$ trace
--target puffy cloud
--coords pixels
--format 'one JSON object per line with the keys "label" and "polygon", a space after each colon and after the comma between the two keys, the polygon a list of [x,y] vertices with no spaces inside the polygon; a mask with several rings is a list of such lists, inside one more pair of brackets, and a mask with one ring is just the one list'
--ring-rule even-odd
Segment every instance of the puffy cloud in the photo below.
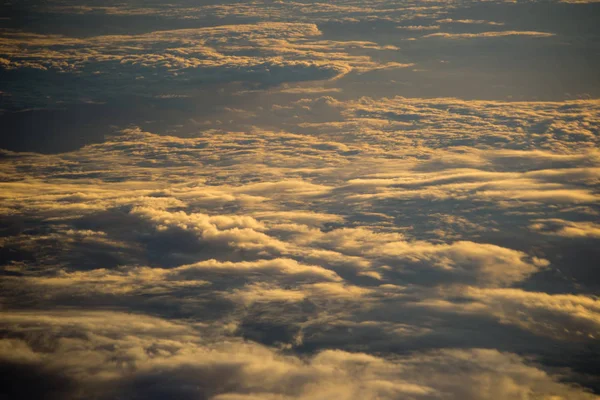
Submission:
{"label": "puffy cloud", "polygon": [[[169,322],[156,318],[130,314],[100,312],[74,313],[54,312],[42,317],[26,312],[3,313],[2,324],[22,336],[17,339],[3,340],[0,355],[3,361],[17,362],[35,368],[43,363],[49,371],[68,372],[74,381],[74,390],[62,395],[79,398],[78,392],[94,389],[99,398],[109,398],[116,393],[143,395],[148,399],[168,392],[181,398],[204,397],[219,399],[235,398],[278,398],[301,399],[329,397],[334,394],[346,399],[369,398],[436,398],[443,396],[479,399],[492,398],[513,398],[534,394],[538,396],[556,396],[585,399],[594,397],[575,387],[569,386],[513,354],[483,349],[457,350],[452,349],[386,358],[361,353],[327,350],[302,358],[262,346],[233,339],[216,343],[207,328],[179,322]],[[460,383],[455,377],[455,370],[462,370]],[[34,340],[46,344],[39,347],[34,346]]]}
{"label": "puffy cloud", "polygon": [[540,233],[550,235],[568,238],[600,238],[600,225],[592,222],[584,222],[568,221],[560,219],[539,219],[534,221],[530,226],[531,229]]}
{"label": "puffy cloud", "polygon": [[476,279],[481,285],[505,285],[520,281],[548,265],[548,261],[535,258],[528,262],[524,253],[519,252],[493,245],[462,241],[447,245],[441,245],[390,243],[383,246],[375,251],[395,263],[401,274],[407,274],[406,279],[411,281],[411,275],[418,281],[425,283],[448,282],[455,280],[468,282]]}
{"label": "puffy cloud", "polygon": [[[160,31],[127,35],[109,35],[80,38],[19,32],[4,32],[0,38],[0,67],[6,72],[17,74],[35,73],[45,76],[47,84],[35,88],[51,97],[65,97],[66,92],[57,92],[50,82],[68,74],[74,77],[72,81],[65,80],[64,85],[71,85],[83,77],[87,83],[78,87],[81,93],[63,99],[69,103],[80,102],[84,99],[103,102],[120,94],[121,85],[128,86],[128,95],[164,98],[164,91],[175,89],[180,92],[189,81],[219,83],[245,81],[273,85],[290,82],[337,79],[353,71],[360,73],[369,71],[411,67],[413,63],[379,62],[374,57],[360,52],[386,52],[398,50],[394,45],[383,46],[367,41],[339,41],[318,39],[323,34],[314,23],[259,22],[255,24],[244,24]],[[9,91],[19,101],[43,103],[31,98],[20,87],[7,83]]]}
{"label": "puffy cloud", "polygon": [[462,289],[461,294],[468,301],[461,303],[455,303],[444,299],[424,301],[421,306],[459,313],[471,313],[492,316],[505,324],[513,324],[542,336],[548,336],[562,339],[587,341],[596,339],[600,333],[600,303],[597,298],[583,295],[559,294],[552,294],[504,288],[484,289],[470,287]]}
{"label": "puffy cloud", "polygon": [[[130,5],[47,5],[59,14],[80,13],[81,18],[151,18],[157,26],[125,26],[121,34],[68,36],[5,31],[0,42],[4,70],[12,84],[28,73],[43,82],[36,91],[16,88],[45,102],[73,101],[73,94],[61,87],[59,98],[39,94],[61,86],[47,76],[78,86],[91,99],[105,98],[115,87],[123,104],[135,94],[150,100],[129,106],[149,109],[128,128],[80,149],[58,154],[0,152],[0,203],[1,370],[26,380],[38,378],[60,398],[78,398],[79,393],[97,393],[97,397],[249,399],[378,398],[594,398],[571,381],[597,389],[585,376],[598,367],[591,359],[598,333],[597,277],[592,268],[595,246],[600,159],[598,151],[599,100],[539,101],[487,101],[440,97],[381,97],[385,93],[409,93],[422,78],[430,88],[451,77],[465,53],[449,58],[443,50],[424,61],[417,54],[456,45],[470,49],[480,41],[403,40],[416,32],[449,39],[510,36],[510,42],[535,48],[542,42],[521,36],[550,36],[543,45],[569,39],[560,27],[522,26],[501,15],[504,31],[475,33],[464,30],[499,29],[473,9],[469,16],[457,17],[461,5],[384,3],[263,3],[134,7]],[[557,364],[565,375],[552,375]],[[389,89],[378,91],[382,78]]]}
{"label": "puffy cloud", "polygon": [[[7,290],[19,289],[28,291],[30,296],[40,296],[47,300],[73,296],[91,300],[96,295],[131,296],[141,296],[154,295],[177,296],[183,292],[192,290],[211,292],[210,285],[232,287],[241,285],[245,282],[263,282],[272,281],[278,284],[296,284],[304,282],[337,282],[343,280],[334,272],[315,265],[305,265],[290,259],[275,259],[250,262],[221,262],[210,260],[169,269],[144,267],[120,267],[112,270],[104,269],[96,269],[89,271],[70,271],[62,270],[51,276],[19,277],[6,277],[2,285]],[[333,297],[346,293],[343,287],[316,284],[310,287],[325,293],[331,292]],[[7,270],[14,272],[26,272],[16,266]],[[361,293],[358,287],[354,292]]]}
{"label": "puffy cloud", "polygon": [[179,230],[192,232],[202,241],[235,248],[265,250],[276,252],[284,251],[286,244],[262,232],[263,226],[251,217],[228,216],[217,216],[213,217],[202,214],[188,214],[182,211],[176,212],[165,211],[148,208],[133,208],[132,214],[150,220],[158,232],[166,232]]}

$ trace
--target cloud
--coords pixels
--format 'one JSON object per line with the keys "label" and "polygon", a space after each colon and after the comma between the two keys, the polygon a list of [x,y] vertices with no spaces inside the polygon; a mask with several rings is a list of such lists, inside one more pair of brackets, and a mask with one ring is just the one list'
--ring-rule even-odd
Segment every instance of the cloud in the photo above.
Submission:
{"label": "cloud", "polygon": [[[383,46],[367,41],[337,41],[320,39],[322,33],[314,23],[259,22],[255,24],[244,24],[160,31],[127,35],[108,35],[79,38],[18,32],[5,32],[0,39],[0,69],[15,74],[36,74],[46,77],[46,83],[36,88],[49,96],[65,97],[66,91],[58,92],[52,83],[69,74],[73,79],[64,81],[64,85],[72,85],[84,78],[85,85],[78,86],[80,94],[63,99],[69,103],[85,101],[105,102],[121,94],[119,85],[127,85],[129,95],[159,98],[167,91],[179,91],[191,81],[198,85],[204,82],[223,83],[244,81],[272,85],[290,82],[338,79],[353,71],[360,73],[376,70],[411,67],[413,63],[379,62],[369,55],[357,54],[356,50],[382,52],[397,51],[394,45]],[[8,91],[19,101],[33,101],[26,92],[8,82]]]}
{"label": "cloud", "polygon": [[258,3],[238,4],[234,6],[230,4],[189,4],[180,3],[175,7],[166,7],[160,4],[145,4],[143,8],[138,5],[123,4],[105,5],[85,4],[53,4],[45,5],[45,11],[60,14],[126,16],[148,16],[179,20],[207,22],[212,21],[254,21],[268,14],[271,21],[285,21],[294,20],[307,22],[332,23],[352,23],[377,21],[394,22],[403,22],[418,18],[425,12],[435,15],[441,14],[435,8],[429,9],[408,4],[385,2],[376,6],[369,4],[346,4],[342,2],[306,4],[302,3]]}
{"label": "cloud", "polygon": [[[233,339],[214,343],[209,333],[200,336],[194,333],[207,329],[179,322],[168,322],[157,318],[121,313],[94,312],[78,313],[53,312],[41,318],[32,313],[3,313],[1,324],[25,336],[2,342],[0,357],[3,361],[18,362],[34,368],[43,362],[50,371],[68,372],[74,381],[75,392],[63,394],[78,397],[77,392],[93,389],[99,398],[108,398],[117,393],[142,395],[152,398],[168,392],[181,398],[203,397],[218,398],[279,398],[302,399],[325,397],[334,394],[346,399],[367,398],[396,398],[400,396],[425,399],[446,396],[466,398],[512,398],[532,393],[541,396],[553,394],[573,398],[594,398],[577,388],[569,386],[526,362],[518,356],[487,349],[449,350],[413,354],[388,359],[362,353],[351,353],[338,350],[325,350],[303,358],[262,346]],[[37,350],[30,341],[36,334],[39,341],[51,344],[51,351]],[[461,382],[457,382],[453,373],[458,369],[463,370]],[[36,327],[52,328],[42,330]]]}
{"label": "cloud", "polygon": [[436,21],[436,22],[444,24],[476,24],[491,25],[495,25],[500,26],[505,24],[503,23],[483,20],[465,19],[458,19],[447,18],[443,19],[440,19]]}
{"label": "cloud", "polygon": [[463,289],[461,293],[468,301],[461,304],[443,300],[425,301],[420,305],[460,313],[472,313],[492,316],[505,324],[513,324],[542,336],[548,336],[566,340],[580,340],[584,341],[595,340],[600,333],[600,303],[596,298],[583,295],[557,294],[553,295],[548,293],[530,292],[519,289],[500,288],[496,289],[482,289],[472,287]]}
{"label": "cloud", "polygon": [[407,26],[398,26],[397,29],[411,31],[424,31],[433,30],[437,30],[441,27],[438,25],[409,25]]}
{"label": "cloud", "polygon": [[539,219],[534,221],[535,222],[529,226],[533,230],[548,235],[570,238],[590,238],[595,239],[600,238],[600,225],[592,222],[584,222],[568,221],[560,219]]}
{"label": "cloud", "polygon": [[539,38],[555,36],[555,34],[546,32],[528,31],[489,31],[491,32],[467,33],[454,33],[440,32],[429,34],[422,37],[427,38],[433,38],[437,37],[451,39],[485,38],[507,37],[516,36],[535,37]]}
{"label": "cloud", "polygon": [[[598,100],[518,102],[462,100],[454,98],[359,97],[340,79],[314,91],[311,85],[264,89],[249,86],[236,105],[226,104],[211,121],[194,122],[194,132],[131,127],[78,150],[48,155],[2,151],[0,162],[0,268],[4,367],[21,377],[28,371],[54,388],[58,398],[77,397],[77,393],[98,393],[98,397],[269,398],[488,398],[542,397],[593,398],[570,381],[596,388],[586,377],[598,364],[588,360],[598,334],[597,279],[593,271],[600,162],[597,149]],[[252,26],[77,39],[106,50],[131,45],[158,52],[156,43],[197,52],[196,46],[218,48],[228,62],[267,57],[279,47],[292,59],[332,54],[358,71],[387,64],[365,55],[395,50],[374,42],[329,40],[319,36],[313,24]],[[162,68],[151,56],[145,69]],[[348,47],[362,53],[360,60],[349,56]],[[553,375],[559,365],[565,375]],[[68,42],[65,49],[82,48]],[[131,57],[145,57],[141,49]]]}

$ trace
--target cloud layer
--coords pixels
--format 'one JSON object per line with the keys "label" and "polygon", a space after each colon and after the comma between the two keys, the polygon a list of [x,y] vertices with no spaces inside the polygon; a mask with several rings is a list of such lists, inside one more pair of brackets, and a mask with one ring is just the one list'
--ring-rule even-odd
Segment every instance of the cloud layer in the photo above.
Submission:
{"label": "cloud layer", "polygon": [[598,35],[593,4],[375,1],[290,2],[150,1],[144,4],[86,1],[18,4],[0,24],[0,128],[7,133],[0,142],[0,371],[10,384],[0,387],[0,398],[281,400],[304,399],[597,399],[600,346],[599,202],[600,198],[600,86],[594,66]]}

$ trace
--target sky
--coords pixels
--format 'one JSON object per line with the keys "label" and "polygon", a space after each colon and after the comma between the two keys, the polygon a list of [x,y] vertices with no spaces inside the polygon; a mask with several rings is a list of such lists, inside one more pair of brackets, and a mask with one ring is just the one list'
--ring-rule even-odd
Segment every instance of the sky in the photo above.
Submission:
{"label": "sky", "polygon": [[129,400],[359,400],[600,399],[600,3],[590,0],[491,1],[443,0],[222,1],[218,0],[3,0],[0,5],[0,366],[2,399]]}

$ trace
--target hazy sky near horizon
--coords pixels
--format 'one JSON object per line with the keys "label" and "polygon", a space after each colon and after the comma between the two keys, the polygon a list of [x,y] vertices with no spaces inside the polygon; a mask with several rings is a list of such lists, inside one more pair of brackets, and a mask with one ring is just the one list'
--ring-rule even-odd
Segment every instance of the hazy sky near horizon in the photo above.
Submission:
{"label": "hazy sky near horizon", "polygon": [[13,399],[385,400],[402,399],[600,399],[600,372],[600,3],[591,1],[263,1],[176,0],[172,1],[16,0],[0,3],[0,371],[4,378],[0,398]]}

